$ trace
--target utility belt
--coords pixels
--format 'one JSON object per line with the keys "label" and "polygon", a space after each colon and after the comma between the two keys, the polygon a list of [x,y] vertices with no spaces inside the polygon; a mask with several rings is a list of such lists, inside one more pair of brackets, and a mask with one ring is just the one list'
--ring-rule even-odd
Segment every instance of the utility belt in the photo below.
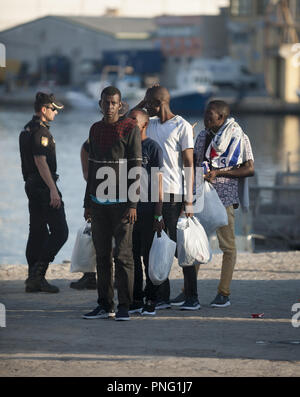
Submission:
{"label": "utility belt", "polygon": [[[43,180],[39,174],[30,174],[26,180],[25,185],[25,191],[29,200],[29,202],[37,204],[39,206],[43,206],[48,207],[50,202],[50,191],[48,186]],[[52,174],[55,184],[59,176],[56,174]],[[62,197],[61,192],[57,189],[59,195]]]}

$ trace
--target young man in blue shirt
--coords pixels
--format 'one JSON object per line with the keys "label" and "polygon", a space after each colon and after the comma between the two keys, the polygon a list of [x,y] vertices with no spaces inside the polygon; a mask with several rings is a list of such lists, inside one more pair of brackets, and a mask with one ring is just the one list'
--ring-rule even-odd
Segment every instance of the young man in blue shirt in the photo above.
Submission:
{"label": "young man in blue shirt", "polygon": [[[135,272],[133,298],[133,302],[128,313],[140,313],[143,315],[155,315],[156,292],[158,287],[153,284],[150,279],[148,274],[149,260],[149,255],[155,231],[160,235],[164,225],[162,217],[163,194],[162,183],[162,175],[159,170],[163,167],[163,153],[161,148],[157,142],[147,137],[146,132],[149,121],[149,116],[143,109],[140,109],[130,111],[129,117],[135,120],[141,132],[142,150],[142,166],[146,173],[142,176],[141,185],[141,199],[137,206],[137,220],[134,226],[133,233],[133,251],[135,266]],[[141,257],[142,255],[145,268],[146,281],[145,294],[145,304],[143,294],[143,271],[142,266]],[[158,189],[156,197],[151,197],[152,186],[153,182]],[[151,180],[152,174],[156,180]]]}

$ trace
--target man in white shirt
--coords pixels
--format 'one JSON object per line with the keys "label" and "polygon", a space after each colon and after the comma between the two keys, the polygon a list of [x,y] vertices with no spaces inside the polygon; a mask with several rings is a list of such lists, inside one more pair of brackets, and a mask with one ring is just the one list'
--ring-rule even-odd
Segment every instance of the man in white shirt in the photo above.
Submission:
{"label": "man in white shirt", "polygon": [[[180,116],[173,114],[170,108],[170,95],[166,88],[159,86],[155,86],[147,90],[145,98],[136,108],[141,108],[145,107],[151,119],[147,128],[147,136],[159,143],[163,151],[163,182],[164,200],[162,213],[166,230],[172,240],[176,242],[176,227],[178,219],[184,209],[187,217],[193,216],[192,207],[193,163],[193,133],[192,126],[184,119]],[[186,297],[185,302],[179,307],[184,310],[196,310],[200,308],[197,291],[197,282],[196,271],[194,265],[189,267],[183,268],[185,293]],[[158,298],[156,306],[156,310],[170,308],[170,284],[168,279],[158,288]],[[183,181],[185,181],[185,187]]]}

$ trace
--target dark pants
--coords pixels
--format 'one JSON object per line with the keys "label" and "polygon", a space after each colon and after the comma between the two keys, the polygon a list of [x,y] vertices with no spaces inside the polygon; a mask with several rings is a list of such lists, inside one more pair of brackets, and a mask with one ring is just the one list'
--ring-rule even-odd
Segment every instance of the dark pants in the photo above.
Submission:
{"label": "dark pants", "polygon": [[36,262],[42,262],[46,263],[53,262],[56,255],[67,240],[68,236],[68,227],[67,225],[63,201],[60,209],[55,209],[49,205],[50,201],[50,193],[48,188],[41,187],[30,183],[25,183],[25,190],[29,200],[29,212],[30,216],[29,233],[26,250],[26,256],[29,267],[30,270]]}
{"label": "dark pants", "polygon": [[[177,240],[177,228],[176,230],[177,223],[182,207],[182,202],[174,202],[174,195],[171,195],[170,202],[165,202],[163,205],[163,217],[165,225],[165,230],[171,239],[176,242]],[[197,286],[197,275],[195,266],[189,266],[183,267],[184,285],[185,295],[186,299],[198,299]],[[169,302],[170,298],[170,283],[168,278],[166,281],[159,286],[157,293],[157,300],[162,301]]]}
{"label": "dark pants", "polygon": [[133,253],[135,270],[134,271],[134,285],[133,298],[137,301],[143,301],[143,270],[141,258],[142,256],[145,268],[146,284],[145,290],[146,300],[156,301],[156,292],[159,286],[155,286],[151,281],[148,274],[149,262],[149,255],[154,235],[153,229],[154,215],[153,211],[138,212],[137,221],[134,226],[133,231]]}
{"label": "dark pants", "polygon": [[[128,204],[99,205],[92,203],[91,211],[92,219],[92,232],[93,240],[96,252],[97,266],[97,277],[98,303],[104,310],[109,311],[114,308],[113,270],[112,272],[113,263],[112,260],[114,255],[115,269],[115,281],[118,294],[118,309],[124,309],[128,310],[132,301],[134,273],[134,266],[132,250],[132,233],[133,227],[128,220],[123,217],[128,208]],[[115,243],[114,254],[112,251],[112,237],[115,237]]]}

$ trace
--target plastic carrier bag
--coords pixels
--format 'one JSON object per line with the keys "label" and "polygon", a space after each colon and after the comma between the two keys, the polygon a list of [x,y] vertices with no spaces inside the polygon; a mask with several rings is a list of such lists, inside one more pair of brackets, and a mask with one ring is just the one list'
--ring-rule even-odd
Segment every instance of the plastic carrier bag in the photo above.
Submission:
{"label": "plastic carrier bag", "polygon": [[223,226],[228,225],[228,218],[226,210],[217,193],[213,186],[209,182],[205,181],[204,184],[204,204],[203,209],[200,213],[195,213],[195,216],[199,221],[203,227],[208,237],[215,232],[218,228]]}
{"label": "plastic carrier bag", "polygon": [[85,222],[83,226],[78,230],[76,239],[72,254],[71,261],[71,266],[70,270],[73,274],[73,272],[96,272],[96,254],[94,246],[92,239],[91,228],[91,223]]}
{"label": "plastic carrier bag", "polygon": [[154,285],[159,285],[167,279],[171,269],[173,262],[176,249],[176,243],[168,237],[168,236],[163,230],[161,233],[161,237],[157,237],[157,232],[155,233],[149,255],[149,277]]}
{"label": "plastic carrier bag", "polygon": [[193,202],[193,212],[195,213],[199,213],[203,210],[204,206],[204,171],[202,167],[198,167],[195,174],[194,189],[194,195],[195,199]]}
{"label": "plastic carrier bag", "polygon": [[177,245],[178,261],[179,265],[183,267],[187,266],[191,266],[197,263],[206,263],[210,260],[211,256],[211,252],[209,242],[206,233],[204,229],[197,219],[198,218],[192,217],[193,218],[180,217],[177,224]]}

